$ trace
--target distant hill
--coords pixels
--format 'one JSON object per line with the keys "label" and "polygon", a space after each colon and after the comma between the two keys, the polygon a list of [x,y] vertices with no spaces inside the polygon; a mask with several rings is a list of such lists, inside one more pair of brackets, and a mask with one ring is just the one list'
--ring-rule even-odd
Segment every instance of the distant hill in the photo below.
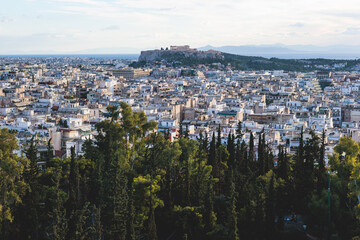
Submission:
{"label": "distant hill", "polygon": [[139,61],[160,61],[164,59],[168,61],[172,61],[171,60],[175,61],[179,59],[186,58],[202,59],[206,59],[223,60],[224,58],[223,54],[219,51],[210,50],[202,51],[198,51],[195,49],[190,49],[189,47],[189,50],[184,51],[163,49],[159,50],[158,49],[154,50],[141,51],[141,53],[139,57]]}
{"label": "distant hill", "polygon": [[194,50],[190,51],[151,50],[146,51],[142,51],[138,61],[131,64],[132,67],[142,67],[148,65],[159,64],[159,63],[175,67],[195,67],[200,64],[217,66],[221,65],[222,67],[231,66],[235,69],[242,70],[274,70],[297,71],[330,70],[353,70],[359,67],[360,61],[358,60],[347,60],[325,59],[318,58],[316,59],[291,59],[269,58],[254,56],[246,56],[227,53],[213,50],[199,51]]}

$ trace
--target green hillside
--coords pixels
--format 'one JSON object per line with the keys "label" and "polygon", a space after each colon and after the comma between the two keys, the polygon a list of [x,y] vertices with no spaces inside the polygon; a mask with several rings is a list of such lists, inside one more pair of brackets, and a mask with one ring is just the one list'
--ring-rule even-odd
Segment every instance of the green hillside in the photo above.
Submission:
{"label": "green hillside", "polygon": [[360,63],[360,60],[345,60],[323,59],[322,58],[316,59],[288,59],[270,58],[236,55],[234,54],[222,53],[223,58],[208,58],[186,57],[181,52],[178,54],[167,54],[165,53],[160,57],[154,61],[148,62],[143,61],[139,62],[134,62],[129,66],[136,67],[140,67],[163,64],[174,67],[196,67],[200,64],[208,65],[208,66],[221,64],[221,67],[226,67],[230,65],[233,69],[240,70],[273,70],[296,71],[302,71],[304,72],[316,70],[355,70]]}

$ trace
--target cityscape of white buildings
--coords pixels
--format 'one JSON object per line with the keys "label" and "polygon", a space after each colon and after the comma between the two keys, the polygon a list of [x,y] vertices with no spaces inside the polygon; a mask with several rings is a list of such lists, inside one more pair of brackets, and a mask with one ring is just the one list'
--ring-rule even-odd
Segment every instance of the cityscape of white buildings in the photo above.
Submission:
{"label": "cityscape of white buildings", "polygon": [[188,129],[190,138],[196,139],[201,131],[211,138],[213,132],[220,126],[222,138],[225,144],[229,133],[236,134],[237,124],[241,122],[244,134],[242,139],[248,143],[251,132],[255,133],[265,130],[266,140],[276,154],[279,145],[284,145],[290,153],[294,152],[299,143],[299,132],[304,128],[304,137],[310,137],[310,129],[320,136],[325,130],[326,138],[326,153],[330,154],[342,136],[349,136],[360,142],[360,72],[344,72],[318,71],[305,73],[277,71],[237,71],[220,64],[214,64],[209,66],[199,65],[195,68],[176,68],[160,64],[141,69],[128,68],[130,60],[72,57],[26,58],[5,57],[0,59],[0,127],[15,131],[20,144],[19,155],[35,133],[39,142],[39,154],[46,151],[48,142],[52,144],[55,156],[64,157],[70,156],[70,148],[74,146],[77,154],[82,155],[82,145],[87,138],[93,139],[96,135],[95,124],[109,117],[106,108],[109,104],[117,106],[122,102],[128,103],[134,111],[144,111],[149,119],[158,122],[158,132],[169,132],[171,142],[177,140],[180,124]]}

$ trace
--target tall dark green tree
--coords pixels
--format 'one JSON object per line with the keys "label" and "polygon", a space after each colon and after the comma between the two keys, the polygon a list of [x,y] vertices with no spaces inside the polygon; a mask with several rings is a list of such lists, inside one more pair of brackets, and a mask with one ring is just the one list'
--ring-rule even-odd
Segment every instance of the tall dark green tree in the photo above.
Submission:
{"label": "tall dark green tree", "polygon": [[22,216],[18,216],[22,223],[22,228],[20,232],[21,238],[32,239],[39,239],[39,215],[40,197],[41,187],[39,183],[40,171],[38,165],[38,156],[37,145],[36,140],[34,135],[30,140],[30,144],[26,152],[26,156],[29,161],[29,166],[26,167],[24,174],[24,179],[29,184],[29,188],[26,194],[23,199],[21,210]]}
{"label": "tall dark green tree", "polygon": [[68,227],[68,239],[78,239],[77,227],[80,222],[80,219],[77,211],[80,207],[80,184],[79,173],[78,160],[75,153],[75,147],[71,147],[71,159],[70,163],[69,184],[69,198],[67,202]]}
{"label": "tall dark green tree", "polygon": [[216,147],[218,148],[220,148],[218,147],[222,145],[221,130],[220,123],[219,125],[218,128],[217,136]]}
{"label": "tall dark green tree", "polygon": [[317,176],[317,192],[320,194],[322,190],[326,189],[327,181],[327,174],[325,166],[325,139],[326,137],[325,128],[322,133],[321,144],[320,148],[318,161]]}
{"label": "tall dark green tree", "polygon": [[236,138],[238,139],[242,139],[243,135],[242,130],[242,123],[240,120],[237,125],[236,134]]}
{"label": "tall dark green tree", "polygon": [[209,184],[204,201],[204,212],[203,214],[204,216],[205,232],[208,233],[212,231],[213,231],[216,226],[216,216],[214,211],[213,200],[213,189],[212,184],[210,181]]}
{"label": "tall dark green tree", "polygon": [[238,213],[236,207],[237,203],[236,205],[237,194],[235,190],[235,186],[234,182],[231,182],[230,190],[230,194],[228,197],[228,210],[227,208],[228,216],[227,226],[228,230],[228,239],[238,240],[239,239],[238,228],[238,221],[237,223]]}
{"label": "tall dark green tree", "polygon": [[274,186],[274,174],[272,174],[270,180],[267,192],[267,194],[265,202],[265,222],[267,233],[270,239],[275,237],[275,214],[276,194]]}
{"label": "tall dark green tree", "polygon": [[247,161],[249,164],[249,168],[250,168],[252,172],[256,172],[257,168],[256,170],[255,154],[254,137],[252,132],[250,133],[249,146],[249,150],[248,154]]}
{"label": "tall dark green tree", "polygon": [[265,152],[265,146],[263,144],[262,137],[263,135],[261,131],[259,135],[258,146],[258,175],[263,175],[265,172],[266,159]]}
{"label": "tall dark green tree", "polygon": [[208,162],[212,167],[213,168],[212,173],[214,178],[219,178],[220,174],[219,169],[219,164],[217,156],[216,146],[216,142],[215,133],[213,132],[212,138],[210,144],[208,158]]}

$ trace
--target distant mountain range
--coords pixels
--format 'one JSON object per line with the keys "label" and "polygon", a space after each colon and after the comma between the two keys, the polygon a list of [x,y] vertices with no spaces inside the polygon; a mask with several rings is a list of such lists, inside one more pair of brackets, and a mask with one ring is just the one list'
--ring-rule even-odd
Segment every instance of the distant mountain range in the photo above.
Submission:
{"label": "distant mountain range", "polygon": [[360,58],[360,46],[338,45],[326,46],[304,45],[293,45],[275,44],[273,45],[251,45],[229,46],[223,46],[217,47],[209,45],[203,47],[199,47],[198,50],[206,51],[211,49],[227,53],[249,56],[259,56],[269,58],[273,57],[287,59],[303,59],[316,58],[339,59],[355,59]]}

